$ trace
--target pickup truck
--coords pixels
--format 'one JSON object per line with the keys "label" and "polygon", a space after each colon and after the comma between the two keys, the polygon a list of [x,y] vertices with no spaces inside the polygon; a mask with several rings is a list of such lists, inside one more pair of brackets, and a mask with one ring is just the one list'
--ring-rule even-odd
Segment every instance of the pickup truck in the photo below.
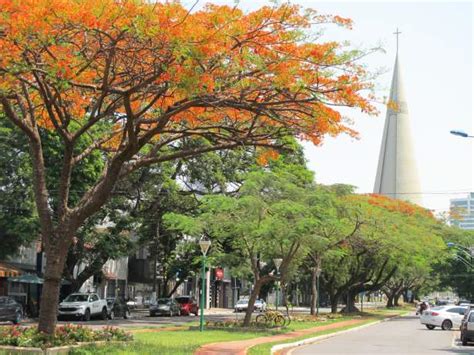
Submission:
{"label": "pickup truck", "polygon": [[105,299],[101,299],[96,293],[73,293],[66,297],[59,305],[58,314],[58,318],[73,317],[79,318],[85,321],[89,321],[92,316],[100,316],[104,320],[108,318],[107,302]]}

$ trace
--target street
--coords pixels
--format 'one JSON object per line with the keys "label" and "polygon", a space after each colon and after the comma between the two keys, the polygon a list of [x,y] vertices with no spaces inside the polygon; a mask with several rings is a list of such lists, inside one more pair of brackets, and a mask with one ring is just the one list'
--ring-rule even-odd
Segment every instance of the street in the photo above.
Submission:
{"label": "street", "polygon": [[444,331],[438,328],[434,330],[429,330],[419,323],[419,316],[411,315],[405,317],[401,317],[351,332],[332,337],[315,343],[296,348],[289,352],[291,355],[326,354],[378,354],[382,353],[403,354],[474,354],[474,346],[468,347],[462,347],[456,340],[459,336],[459,331]]}

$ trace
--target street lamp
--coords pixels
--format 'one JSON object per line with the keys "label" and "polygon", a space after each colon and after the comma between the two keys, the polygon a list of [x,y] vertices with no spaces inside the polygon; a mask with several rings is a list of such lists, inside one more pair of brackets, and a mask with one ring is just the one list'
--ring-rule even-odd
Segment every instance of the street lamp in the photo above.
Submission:
{"label": "street lamp", "polygon": [[[319,278],[321,274],[322,270],[320,267],[317,267],[316,271],[317,285],[317,311],[316,315],[319,316],[320,298],[320,291],[319,282]],[[314,313],[314,308],[313,311]]]}
{"label": "street lamp", "polygon": [[463,253],[466,256],[462,256],[458,254],[457,253],[456,258],[462,262],[467,266],[472,268],[474,266],[473,262],[474,254],[474,247],[465,247],[456,243],[452,242],[447,242],[446,245],[450,248],[454,247],[455,248],[459,251]]}
{"label": "street lamp", "polygon": [[202,255],[203,253],[202,266],[202,273],[201,277],[202,283],[201,291],[200,306],[200,331],[202,332],[204,328],[204,316],[205,296],[206,298],[205,291],[206,277],[205,273],[206,263],[206,256],[209,249],[211,245],[211,241],[206,237],[204,236],[203,235],[199,241],[199,245],[201,249]]}
{"label": "street lamp", "polygon": [[470,135],[467,133],[462,131],[452,130],[450,132],[451,134],[465,138],[474,138],[474,136]]}
{"label": "street lamp", "polygon": [[[274,258],[273,261],[276,268],[277,274],[278,277],[279,275],[279,269],[282,263],[283,259],[281,258]],[[279,292],[278,294],[279,288],[279,280],[277,280],[276,289],[276,310],[278,310]]]}

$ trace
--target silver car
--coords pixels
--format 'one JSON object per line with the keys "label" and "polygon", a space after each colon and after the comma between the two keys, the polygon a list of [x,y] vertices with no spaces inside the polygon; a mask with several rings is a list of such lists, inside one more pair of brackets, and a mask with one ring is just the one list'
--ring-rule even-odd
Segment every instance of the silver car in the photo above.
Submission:
{"label": "silver car", "polygon": [[[247,310],[248,306],[249,299],[241,299],[235,304],[234,308],[235,312],[242,312]],[[254,306],[254,311],[257,311],[262,312],[266,310],[266,304],[264,300],[260,299],[259,299],[255,301]]]}
{"label": "silver car", "polygon": [[157,299],[156,303],[150,305],[149,311],[150,315],[150,316],[163,315],[167,315],[171,317],[175,315],[180,315],[181,313],[181,308],[177,302],[174,299],[168,298]]}

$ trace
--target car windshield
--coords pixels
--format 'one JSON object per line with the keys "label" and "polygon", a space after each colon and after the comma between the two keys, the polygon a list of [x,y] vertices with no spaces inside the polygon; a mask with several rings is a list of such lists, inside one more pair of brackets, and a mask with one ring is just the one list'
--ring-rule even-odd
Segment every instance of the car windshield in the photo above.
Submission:
{"label": "car windshield", "polygon": [[240,300],[236,303],[239,304],[247,304],[248,302],[248,300]]}
{"label": "car windshield", "polygon": [[157,302],[158,305],[162,305],[171,304],[171,300],[169,299],[158,299]]}
{"label": "car windshield", "polygon": [[179,297],[175,298],[176,301],[181,304],[185,304],[190,303],[190,298],[186,297]]}
{"label": "car windshield", "polygon": [[433,310],[435,311],[438,310],[444,310],[448,308],[448,307],[443,306],[441,307],[434,307],[430,309]]}
{"label": "car windshield", "polygon": [[66,298],[63,302],[87,302],[89,297],[89,295],[79,294],[72,294],[67,297]]}

